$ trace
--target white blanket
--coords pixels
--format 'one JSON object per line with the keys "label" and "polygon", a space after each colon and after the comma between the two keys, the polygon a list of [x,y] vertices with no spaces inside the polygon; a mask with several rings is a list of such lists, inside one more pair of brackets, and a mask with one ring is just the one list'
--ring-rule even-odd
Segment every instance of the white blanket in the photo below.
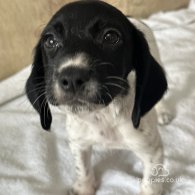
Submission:
{"label": "white blanket", "polygon": [[[73,158],[68,147],[65,126],[65,116],[54,108],[53,121],[51,132],[42,131],[39,121],[39,116],[33,109],[22,92],[24,80],[28,77],[29,71],[29,67],[16,75],[0,83],[0,195],[65,195],[68,188],[72,183],[75,175]],[[195,13],[194,4],[191,4],[191,8],[167,13],[160,13],[155,15],[144,21],[153,29],[160,51],[163,64],[166,70],[169,83],[169,91],[166,97],[166,102],[168,106],[175,115],[174,121],[167,126],[159,127],[164,146],[165,154],[165,164],[164,169],[166,169],[168,181],[164,183],[164,194],[169,195],[195,195],[195,88]],[[93,166],[95,170],[96,176],[100,184],[97,195],[133,195],[139,193],[139,182],[142,176],[142,163],[129,151],[96,151],[93,155]]]}

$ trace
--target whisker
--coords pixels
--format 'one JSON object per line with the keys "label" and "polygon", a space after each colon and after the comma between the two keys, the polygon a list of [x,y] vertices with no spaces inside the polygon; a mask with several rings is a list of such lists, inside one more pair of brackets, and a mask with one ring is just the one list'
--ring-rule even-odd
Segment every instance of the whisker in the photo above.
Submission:
{"label": "whisker", "polygon": [[43,82],[39,82],[41,83],[33,84],[35,88],[38,87],[45,86],[45,83]]}
{"label": "whisker", "polygon": [[39,95],[33,103],[32,105],[34,106],[34,105],[40,97],[46,94],[45,90],[41,95]]}
{"label": "whisker", "polygon": [[41,104],[40,109],[39,107],[39,112],[41,112],[41,110],[44,104],[47,99],[46,96]]}
{"label": "whisker", "polygon": [[107,65],[114,66],[111,62],[101,61],[103,60],[97,59],[92,62],[92,63],[98,67],[101,66]]}
{"label": "whisker", "polygon": [[112,63],[107,62],[100,62],[102,63],[98,63],[97,67],[102,66],[107,66],[105,65],[114,66]]}
{"label": "whisker", "polygon": [[45,100],[44,109],[43,107],[44,111],[43,109],[44,113],[44,124],[46,127],[46,112],[45,108],[46,110],[47,100]]}
{"label": "whisker", "polygon": [[106,93],[110,98],[112,102],[113,98],[110,93],[106,92]]}
{"label": "whisker", "polygon": [[109,96],[112,102],[113,98],[114,97],[112,97],[108,88],[109,87],[107,87],[104,85],[101,86],[106,90],[107,97],[108,96]]}
{"label": "whisker", "polygon": [[121,89],[126,90],[125,88],[120,85],[115,83],[107,82],[106,84],[108,85],[117,87]]}
{"label": "whisker", "polygon": [[99,104],[101,104],[101,100],[105,106],[105,103],[103,99],[102,99],[100,94],[98,92],[96,95],[96,99],[98,95],[99,99],[98,97],[99,101],[98,99]]}
{"label": "whisker", "polygon": [[43,86],[39,86],[41,87],[38,87],[34,89],[27,92],[28,95],[33,92],[39,90],[39,92],[42,88],[44,91],[45,87]]}
{"label": "whisker", "polygon": [[109,91],[108,87],[107,87],[104,85],[102,85],[102,89],[103,88],[107,91]]}
{"label": "whisker", "polygon": [[93,61],[94,64],[102,61],[103,60],[97,59]]}
{"label": "whisker", "polygon": [[114,76],[109,76],[105,78],[108,79],[116,79],[122,81],[126,83],[128,83],[127,80],[124,79],[120,77]]}
{"label": "whisker", "polygon": [[45,85],[45,83],[44,82],[41,82],[37,83],[33,83],[34,86]]}
{"label": "whisker", "polygon": [[49,106],[47,106],[47,111],[46,112],[48,117],[49,113]]}

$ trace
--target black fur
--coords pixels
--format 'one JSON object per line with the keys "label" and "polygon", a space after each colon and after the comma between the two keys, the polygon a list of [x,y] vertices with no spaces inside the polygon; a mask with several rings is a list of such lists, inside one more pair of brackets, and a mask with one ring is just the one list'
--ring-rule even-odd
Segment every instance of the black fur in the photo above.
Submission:
{"label": "black fur", "polygon": [[140,122],[140,118],[152,108],[161,98],[164,93],[167,89],[167,83],[166,79],[165,74],[162,68],[151,55],[149,49],[149,47],[142,33],[136,29],[134,29],[134,52],[133,54],[134,58],[134,62],[136,73],[136,90],[135,103],[132,115],[132,119],[134,126],[134,127],[138,127]]}
{"label": "black fur", "polygon": [[42,53],[40,43],[35,49],[35,53],[33,65],[32,69],[31,74],[26,84],[26,90],[27,96],[33,106],[37,111],[40,115],[40,119],[43,129],[48,130],[49,130],[51,125],[52,119],[51,113],[49,107],[46,97],[45,92],[45,80],[44,67],[42,59]]}
{"label": "black fur", "polygon": [[[35,55],[31,74],[26,85],[26,90],[28,98],[40,115],[42,127],[47,130],[49,129],[52,121],[50,110],[48,105],[48,101],[53,105],[68,104],[75,108],[78,104],[74,101],[67,103],[72,99],[76,97],[94,105],[102,104],[106,106],[117,96],[125,96],[131,87],[125,82],[130,71],[136,70],[136,90],[135,103],[132,115],[132,119],[134,127],[138,128],[141,117],[146,113],[160,100],[167,88],[167,83],[163,70],[151,55],[149,49],[148,45],[142,33],[134,27],[120,11],[113,7],[101,1],[95,1],[87,0],[68,4],[61,8],[52,18],[44,30],[35,50]],[[76,92],[64,91],[63,99],[58,100],[54,92],[54,85],[63,75],[57,71],[63,61],[79,52],[87,54],[88,58],[88,66],[84,71],[88,71],[89,79],[96,81],[100,87],[95,95],[89,98],[84,86]],[[105,41],[105,36],[107,32],[111,32],[117,35],[116,41],[112,44]],[[122,87],[111,86],[106,84],[106,80],[108,76],[115,76],[124,80],[112,79],[109,81]],[[49,36],[56,41],[57,45],[55,48],[48,46]],[[107,87],[112,98],[105,94],[108,92],[100,86],[104,85]],[[100,65],[104,62],[103,66]]]}

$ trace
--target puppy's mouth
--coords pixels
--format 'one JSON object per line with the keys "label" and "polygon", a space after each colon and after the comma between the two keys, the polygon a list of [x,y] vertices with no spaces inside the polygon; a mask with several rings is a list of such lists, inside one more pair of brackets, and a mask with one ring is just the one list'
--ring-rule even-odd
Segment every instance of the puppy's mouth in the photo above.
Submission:
{"label": "puppy's mouth", "polygon": [[74,98],[68,101],[66,101],[66,104],[70,106],[75,105],[80,105],[78,106],[83,105],[87,104],[87,101],[83,99],[78,98]]}
{"label": "puppy's mouth", "polygon": [[73,99],[67,99],[69,100],[65,99],[62,104],[65,105],[72,107],[70,106],[76,106],[74,107],[79,106],[84,106],[92,104],[97,104],[96,101],[90,101],[87,99],[75,97],[71,98]]}
{"label": "puppy's mouth", "polygon": [[76,108],[77,107],[88,107],[96,105],[105,104],[105,103],[101,94],[102,93],[101,88],[98,83],[99,82],[93,81],[89,81],[89,82],[85,84],[85,86],[80,89],[71,91],[67,91],[62,88],[57,81],[53,85],[53,87],[49,88],[46,90],[47,96],[48,101],[52,104],[56,106],[61,106],[72,107]]}

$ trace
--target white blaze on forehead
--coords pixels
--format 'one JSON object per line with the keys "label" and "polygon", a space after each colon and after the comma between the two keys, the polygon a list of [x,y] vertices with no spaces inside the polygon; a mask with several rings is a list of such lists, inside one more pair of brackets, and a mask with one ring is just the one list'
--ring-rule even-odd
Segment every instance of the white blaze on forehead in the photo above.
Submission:
{"label": "white blaze on forehead", "polygon": [[69,66],[82,67],[87,67],[88,65],[88,60],[89,62],[87,54],[83,53],[78,53],[73,56],[66,58],[64,62],[60,65],[59,70],[60,73],[61,71],[61,70]]}

